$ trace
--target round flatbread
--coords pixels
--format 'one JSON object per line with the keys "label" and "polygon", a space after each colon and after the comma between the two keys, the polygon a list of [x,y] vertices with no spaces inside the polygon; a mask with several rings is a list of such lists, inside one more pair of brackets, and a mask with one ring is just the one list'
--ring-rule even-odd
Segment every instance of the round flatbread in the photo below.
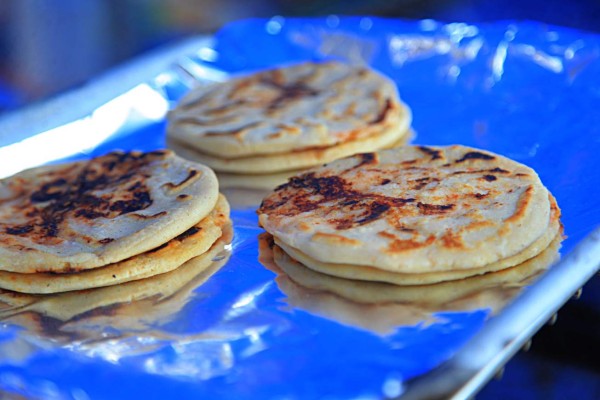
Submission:
{"label": "round flatbread", "polygon": [[230,223],[229,216],[229,206],[224,196],[220,196],[217,205],[210,214],[188,230],[166,243],[154,249],[119,262],[105,266],[79,272],[58,274],[54,273],[40,273],[28,274],[0,271],[0,288],[23,293],[44,294],[63,292],[108,286],[141,279],[168,272],[178,267],[190,259],[207,251],[222,234],[223,227]]}
{"label": "round flatbread", "polygon": [[[135,330],[142,329],[148,334],[149,330],[156,327],[156,322],[163,318],[169,318],[180,310],[190,298],[190,294],[208,279],[229,260],[230,252],[224,248],[232,240],[232,228],[225,225],[223,235],[203,254],[192,258],[173,271],[153,276],[149,278],[106,287],[48,295],[33,295],[0,290],[0,314],[0,318],[6,322],[19,324],[33,331],[47,335],[55,331],[62,331],[57,333],[82,332],[92,330],[97,339],[105,339],[103,327],[122,328],[120,335],[135,334]],[[47,318],[66,322],[71,321],[73,325],[67,327]],[[104,306],[111,309],[101,310]]]}
{"label": "round flatbread", "polygon": [[[220,189],[229,189],[233,188],[240,189],[260,189],[271,190],[280,185],[286,183],[289,177],[300,174],[306,170],[306,168],[301,169],[279,172],[257,174],[239,173],[216,172]],[[404,135],[397,141],[388,146],[390,148],[406,145],[408,141],[414,137],[414,132],[411,128],[408,133]],[[184,150],[181,155],[184,157],[189,156],[191,160],[199,161],[201,159],[196,157],[197,151],[192,154]],[[172,148],[176,151],[181,150],[178,144]],[[290,157],[295,156],[291,153]],[[260,203],[259,201],[256,205]]]}
{"label": "round flatbread", "polygon": [[465,296],[446,302],[441,305],[434,302],[426,304],[418,298],[416,303],[404,302],[362,303],[355,299],[344,298],[329,291],[308,288],[291,279],[273,260],[273,248],[274,242],[271,235],[265,233],[259,236],[259,261],[268,269],[276,274],[275,280],[280,291],[286,295],[285,301],[292,307],[302,309],[316,315],[336,321],[340,323],[365,329],[380,334],[390,334],[396,332],[399,327],[414,325],[427,325],[443,320],[440,311],[460,311],[482,309],[490,309],[493,313],[497,312],[518,295],[524,285],[528,284],[537,276],[534,268],[532,275],[517,283],[513,282],[494,287],[489,287],[469,293]]}
{"label": "round flatbread", "polygon": [[339,264],[320,262],[312,258],[300,251],[276,239],[275,243],[293,258],[312,270],[325,274],[349,279],[391,283],[401,285],[416,285],[427,284],[459,279],[500,270],[520,264],[527,260],[536,256],[549,246],[559,232],[562,234],[562,227],[559,220],[560,212],[554,198],[550,195],[551,209],[551,215],[550,226],[542,236],[522,251],[512,256],[497,261],[479,268],[461,269],[424,273],[402,273],[388,271],[372,267],[350,264]]}
{"label": "round flatbread", "polygon": [[208,165],[216,171],[241,174],[262,174],[303,169],[326,163],[334,160],[361,152],[373,151],[393,147],[409,135],[409,131],[400,129],[396,126],[392,126],[375,134],[357,139],[326,147],[318,147],[293,151],[285,153],[275,153],[264,155],[256,155],[230,159],[204,153],[174,141],[168,141],[168,146],[184,158]]}
{"label": "round flatbread", "polygon": [[361,328],[380,334],[391,334],[400,326],[422,324],[437,321],[430,310],[419,306],[412,307],[405,304],[390,303],[384,304],[367,304],[349,300],[328,292],[306,288],[293,280],[274,263],[273,256],[273,240],[269,234],[261,234],[259,238],[259,261],[268,269],[276,274],[275,281],[281,292],[286,296],[285,301],[292,307],[307,311],[315,315],[339,322],[343,324]]}
{"label": "round flatbread", "polygon": [[132,152],[114,152],[91,160],[31,169],[0,181],[0,270],[22,273],[78,271],[114,263],[157,247],[185,231],[209,214],[216,204],[218,193],[218,182],[212,170],[205,166],[183,160],[167,149],[148,153]]}
{"label": "round flatbread", "polygon": [[394,302],[427,305],[434,305],[442,309],[449,303],[482,291],[502,287],[512,288],[525,286],[530,283],[530,278],[536,276],[551,266],[559,257],[559,251],[563,236],[559,234],[543,252],[519,265],[501,270],[459,280],[426,285],[398,285],[376,282],[357,281],[335,277],[319,273],[306,267],[286,254],[280,247],[274,245],[273,252],[274,262],[279,267],[294,281],[303,286],[311,289],[326,291],[356,302],[368,304]]}
{"label": "round flatbread", "polygon": [[375,153],[366,153],[333,162],[292,178],[264,199],[258,211],[260,225],[280,241],[321,262],[361,265],[402,273],[423,273],[483,267],[521,252],[541,237],[550,225],[550,207],[548,192],[532,169],[516,162],[489,152],[461,146],[437,147],[407,146]]}
{"label": "round flatbread", "polygon": [[168,116],[168,136],[209,154],[222,158],[234,158],[260,154],[285,153],[295,150],[336,145],[375,135],[391,127],[404,133],[410,125],[410,115],[405,107],[401,107],[395,83],[381,75],[362,66],[354,66],[337,62],[315,63],[311,62],[260,72],[212,85],[199,87],[186,95]]}

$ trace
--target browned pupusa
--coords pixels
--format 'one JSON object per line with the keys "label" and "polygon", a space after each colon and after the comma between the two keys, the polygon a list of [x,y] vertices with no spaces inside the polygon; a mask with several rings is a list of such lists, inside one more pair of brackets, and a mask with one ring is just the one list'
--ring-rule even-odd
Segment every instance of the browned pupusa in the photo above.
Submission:
{"label": "browned pupusa", "polygon": [[283,66],[231,79],[225,82],[196,88],[186,95],[169,115],[168,136],[202,152],[226,159],[281,153],[331,146],[379,134],[382,129],[393,126],[402,134],[410,127],[410,115],[399,100],[396,85],[384,76],[366,67],[331,61],[320,63],[307,62],[294,65]]}
{"label": "browned pupusa", "polygon": [[[43,244],[60,243],[64,241],[64,220],[71,217],[87,221],[91,221],[100,218],[113,219],[121,215],[129,213],[138,218],[148,219],[160,217],[164,212],[149,216],[136,213],[149,207],[153,202],[149,189],[144,181],[149,175],[136,172],[141,168],[148,165],[153,159],[162,156],[164,152],[142,154],[130,153],[113,153],[80,169],[75,166],[58,171],[49,171],[39,189],[31,188],[31,193],[18,208],[25,217],[20,224],[0,223],[6,236],[1,239],[4,244],[11,242],[11,236],[25,236],[34,243]],[[30,185],[36,183],[17,178],[10,185],[15,187],[22,183],[22,191],[30,191]],[[99,243],[109,243],[115,239],[108,237],[98,240]],[[127,186],[124,190],[113,192],[111,190],[123,185]],[[193,177],[198,171],[190,170],[189,176]]]}
{"label": "browned pupusa", "polygon": [[[295,282],[309,289],[333,293],[341,297],[362,304],[402,303],[406,305],[426,305],[433,306],[434,311],[453,309],[462,310],[482,307],[487,308],[495,305],[485,302],[477,304],[475,298],[480,295],[485,297],[486,291],[493,289],[514,289],[528,285],[534,277],[545,270],[559,258],[558,252],[562,238],[558,236],[537,255],[516,266],[497,271],[462,279],[432,284],[410,285],[400,285],[377,282],[369,282],[339,278],[313,271],[292,258],[280,248],[275,245],[273,249],[273,256],[275,265],[285,272]],[[508,295],[494,308],[500,308],[512,297]]]}
{"label": "browned pupusa", "polygon": [[280,241],[305,253],[318,261],[370,266],[395,272],[418,273],[459,269],[478,268],[518,253],[542,236],[549,226],[550,208],[547,191],[534,171],[523,165],[492,153],[462,146],[437,147],[409,146],[379,152],[362,154],[333,162],[292,178],[264,200],[258,212],[261,225]]}
{"label": "browned pupusa", "polygon": [[0,271],[0,288],[23,293],[43,294],[64,292],[115,285],[142,279],[169,272],[179,267],[190,259],[206,252],[217,242],[231,223],[229,216],[229,205],[224,196],[220,195],[216,206],[209,215],[181,234],[161,245],[146,252],[138,254],[121,261],[96,268],[80,271],[76,273],[63,273],[59,274],[54,272],[38,273],[21,273]]}
{"label": "browned pupusa", "polygon": [[224,82],[198,87],[190,91],[168,115],[167,144],[181,156],[207,165],[217,171],[222,187],[271,189],[298,171],[358,153],[400,146],[414,136],[410,126],[412,119],[411,109],[400,99],[395,83],[379,73],[364,66],[331,61],[319,63],[309,62],[287,65],[232,78]]}
{"label": "browned pupusa", "polygon": [[147,153],[135,152],[115,152],[90,160],[54,166],[39,167],[0,181],[0,270],[25,273],[51,271],[58,272],[74,271],[102,266],[154,248],[183,232],[204,217],[213,209],[217,199],[218,187],[214,173],[207,167],[186,161],[165,150]]}
{"label": "browned pupusa", "polygon": [[478,268],[447,270],[443,271],[415,273],[403,273],[385,270],[369,266],[350,264],[320,262],[310,257],[298,250],[279,241],[274,242],[290,256],[312,270],[333,276],[355,280],[366,281],[384,282],[402,285],[421,285],[453,280],[459,280],[467,277],[479,275],[512,267],[520,264],[539,254],[544,249],[554,240],[562,240],[562,226],[560,222],[560,212],[554,198],[550,194],[551,214],[549,226],[543,234],[526,248],[516,254]]}

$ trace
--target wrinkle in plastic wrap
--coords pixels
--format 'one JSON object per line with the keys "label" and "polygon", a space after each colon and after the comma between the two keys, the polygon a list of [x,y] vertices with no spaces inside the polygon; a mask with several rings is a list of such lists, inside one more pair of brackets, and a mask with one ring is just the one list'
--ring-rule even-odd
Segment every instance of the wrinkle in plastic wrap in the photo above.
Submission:
{"label": "wrinkle in plastic wrap", "polygon": [[[132,285],[128,292],[140,293],[133,302],[106,291],[85,303],[77,294],[44,298],[9,296],[0,312],[0,388],[33,397],[64,399],[153,397],[258,398],[376,398],[400,396],[407,379],[423,374],[449,358],[484,325],[495,303],[499,308],[520,290],[520,285],[508,288],[508,294],[489,291],[468,298],[453,309],[412,304],[361,305],[330,294],[311,291],[259,263],[258,223],[253,209],[237,209],[232,212],[235,236],[232,245],[216,258],[210,269],[195,273],[193,265],[178,276],[163,276],[153,285]],[[193,84],[226,79],[230,75],[296,61],[338,58],[371,65],[396,80],[402,97],[413,109],[417,143],[432,144],[462,143],[498,152],[534,167],[561,204],[568,238],[562,248],[566,253],[600,221],[600,214],[594,207],[599,185],[600,116],[597,112],[600,96],[600,37],[534,23],[501,22],[479,26],[458,23],[444,24],[429,20],[414,22],[333,16],[315,20],[275,18],[237,22],[217,33],[215,44],[180,60],[179,64],[97,109],[91,116],[0,149],[3,176],[42,162],[81,158],[105,153],[114,148],[148,150],[164,146],[164,115]],[[50,140],[66,146],[43,146]]]}

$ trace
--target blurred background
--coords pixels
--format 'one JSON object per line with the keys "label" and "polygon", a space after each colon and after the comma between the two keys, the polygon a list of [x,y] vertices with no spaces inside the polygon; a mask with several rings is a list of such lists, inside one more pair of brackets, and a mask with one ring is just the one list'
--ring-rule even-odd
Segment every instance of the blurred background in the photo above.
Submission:
{"label": "blurred background", "polygon": [[431,18],[449,21],[478,22],[502,19],[530,20],[594,31],[600,30],[600,2],[596,0],[527,0],[515,2],[479,0],[246,0],[47,0],[1,0],[0,5],[0,113],[49,96],[80,84],[114,65],[155,48],[167,45],[192,35],[214,32],[227,22],[248,17],[295,16],[314,16],[335,14],[384,16],[414,19]]}
{"label": "blurred background", "polygon": [[[440,20],[478,23],[497,20],[532,20],[600,33],[600,1],[526,0],[515,2],[480,0],[331,0],[253,0],[247,1],[223,0],[0,0],[0,114],[55,95],[77,86],[115,66],[139,55],[198,34],[211,34],[228,22],[248,17],[348,15],[366,15],[414,19],[431,18]],[[600,280],[597,276],[584,289],[582,299],[568,303],[560,313],[557,324],[545,327],[535,338],[530,352],[518,354],[508,365],[503,379],[488,384],[477,399],[600,399],[600,347],[597,343],[600,332]]]}

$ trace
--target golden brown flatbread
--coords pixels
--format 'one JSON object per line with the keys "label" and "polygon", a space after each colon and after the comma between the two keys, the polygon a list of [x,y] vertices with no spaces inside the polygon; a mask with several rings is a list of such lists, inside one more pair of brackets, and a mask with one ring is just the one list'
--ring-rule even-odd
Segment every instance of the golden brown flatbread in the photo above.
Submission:
{"label": "golden brown flatbread", "polygon": [[399,285],[377,282],[358,281],[335,277],[319,273],[304,266],[292,258],[275,245],[273,249],[275,264],[289,276],[292,280],[305,287],[332,293],[347,299],[361,303],[371,304],[395,302],[434,306],[441,310],[446,310],[451,303],[485,290],[503,287],[522,287],[528,284],[531,278],[546,270],[559,258],[559,251],[563,235],[559,234],[547,248],[536,256],[516,266],[463,279],[432,284],[418,285]]}
{"label": "golden brown flatbread", "polygon": [[395,147],[410,140],[414,134],[410,128],[412,117],[409,107],[401,101],[394,82],[368,68],[335,62],[317,63],[309,62],[255,73],[213,85],[200,87],[190,92],[169,115],[167,144],[182,157],[208,165],[218,173],[222,187],[251,188],[273,188],[295,172],[357,153]]}
{"label": "golden brown flatbread", "polygon": [[172,318],[190,299],[194,291],[223,266],[229,258],[231,252],[225,248],[231,241],[233,233],[230,226],[225,226],[223,234],[204,254],[191,259],[175,270],[148,278],[107,287],[47,295],[36,295],[0,290],[0,318],[3,322],[19,325],[33,332],[54,338],[66,336],[71,344],[73,339],[104,340],[104,328],[121,329],[120,337],[125,337],[141,331],[146,335],[164,335],[164,332],[155,332],[156,324]]}
{"label": "golden brown flatbread", "polygon": [[114,152],[91,160],[31,169],[0,181],[0,270],[21,273],[54,272],[70,272],[95,268],[119,261],[155,248],[184,232],[209,214],[216,204],[218,195],[218,183],[215,175],[208,167],[181,159],[170,151],[162,150],[148,153],[134,152]]}
{"label": "golden brown flatbread", "polygon": [[[273,258],[274,241],[271,235],[265,233],[259,236],[259,261],[268,269],[276,274],[275,280],[278,287],[285,296],[285,301],[289,306],[307,311],[312,314],[338,322],[342,324],[360,328],[382,335],[392,334],[401,326],[427,325],[444,319],[438,315],[440,311],[464,311],[482,309],[489,309],[495,314],[515,298],[525,286],[535,279],[537,273],[543,271],[543,264],[539,262],[531,269],[524,268],[521,275],[513,273],[514,281],[475,281],[470,290],[459,282],[462,286],[457,292],[458,297],[441,303],[436,303],[437,291],[444,290],[444,286],[431,285],[427,286],[408,286],[408,295],[412,294],[414,302],[408,301],[405,295],[402,302],[388,301],[382,303],[376,302],[360,302],[361,296],[352,298],[342,297],[338,293],[351,293],[342,289],[329,291],[327,283],[335,285],[336,281],[328,282],[316,288],[305,287],[294,280],[277,265]],[[430,287],[434,289],[434,295],[432,301],[424,300],[428,298],[426,291]],[[365,297],[373,287],[369,285],[361,289]],[[346,280],[338,278],[337,283],[343,284]],[[421,287],[420,294],[413,289]],[[357,287],[361,287],[360,282],[356,282]],[[529,273],[533,273],[528,277],[522,278]],[[297,281],[304,281],[301,276]],[[317,273],[316,280],[321,277]],[[395,299],[388,296],[387,300]],[[448,296],[442,299],[448,300]]]}
{"label": "golden brown flatbread", "polygon": [[436,147],[405,146],[393,149],[361,154],[336,161],[293,177],[264,199],[258,211],[260,224],[279,241],[322,263],[348,264],[366,266],[396,273],[418,274],[480,268],[519,254],[541,238],[549,228],[551,210],[548,192],[533,169],[496,154],[463,146]]}
{"label": "golden brown flatbread", "polygon": [[318,261],[298,250],[276,239],[275,243],[294,259],[311,269],[325,274],[349,279],[392,283],[402,285],[414,285],[427,284],[459,279],[496,271],[520,264],[527,260],[536,256],[549,246],[559,233],[562,233],[562,227],[559,220],[560,212],[554,198],[550,195],[551,211],[550,225],[543,235],[522,251],[514,255],[497,261],[479,268],[449,270],[440,272],[406,273],[394,272],[372,267],[360,265],[327,263]]}
{"label": "golden brown flatbread", "polygon": [[279,153],[286,153],[313,148],[333,146],[369,137],[391,129],[401,134],[409,128],[411,120],[409,110],[401,104],[394,82],[368,68],[331,61],[322,63],[308,62],[294,65],[284,66],[231,79],[225,82],[196,88],[186,95],[168,116],[168,136],[177,141],[185,143],[191,148],[222,158],[234,158]]}
{"label": "golden brown flatbread", "polygon": [[43,294],[56,293],[109,286],[142,279],[172,271],[194,257],[204,254],[222,236],[224,227],[231,223],[229,217],[229,205],[224,196],[221,195],[214,209],[203,219],[185,232],[156,248],[122,261],[97,268],[71,273],[38,273],[28,274],[0,271],[0,288],[23,293]]}
{"label": "golden brown flatbread", "polygon": [[[290,164],[312,166],[324,163],[343,156],[365,151],[369,149],[392,148],[404,145],[415,135],[412,130],[389,145],[381,147],[370,143],[366,145],[355,142],[349,143],[341,148],[336,147],[310,150],[306,152],[301,151],[283,154],[277,154],[270,158],[269,156],[251,157],[247,159],[242,159],[243,164],[232,169],[239,169],[241,172],[216,172],[221,190],[229,188],[244,189],[260,189],[271,190],[278,186],[287,182],[288,178],[302,173],[306,168],[283,171],[278,171],[279,168]],[[193,161],[206,163],[217,170],[221,162],[229,163],[229,160],[217,160],[216,164],[209,161],[205,155],[175,142],[171,141],[169,146],[183,157]],[[258,173],[251,173],[254,170],[266,170],[272,172]],[[231,168],[222,168],[226,171]],[[279,163],[274,159],[279,159]],[[235,163],[235,159],[230,161]],[[214,159],[216,157],[208,157]]]}

